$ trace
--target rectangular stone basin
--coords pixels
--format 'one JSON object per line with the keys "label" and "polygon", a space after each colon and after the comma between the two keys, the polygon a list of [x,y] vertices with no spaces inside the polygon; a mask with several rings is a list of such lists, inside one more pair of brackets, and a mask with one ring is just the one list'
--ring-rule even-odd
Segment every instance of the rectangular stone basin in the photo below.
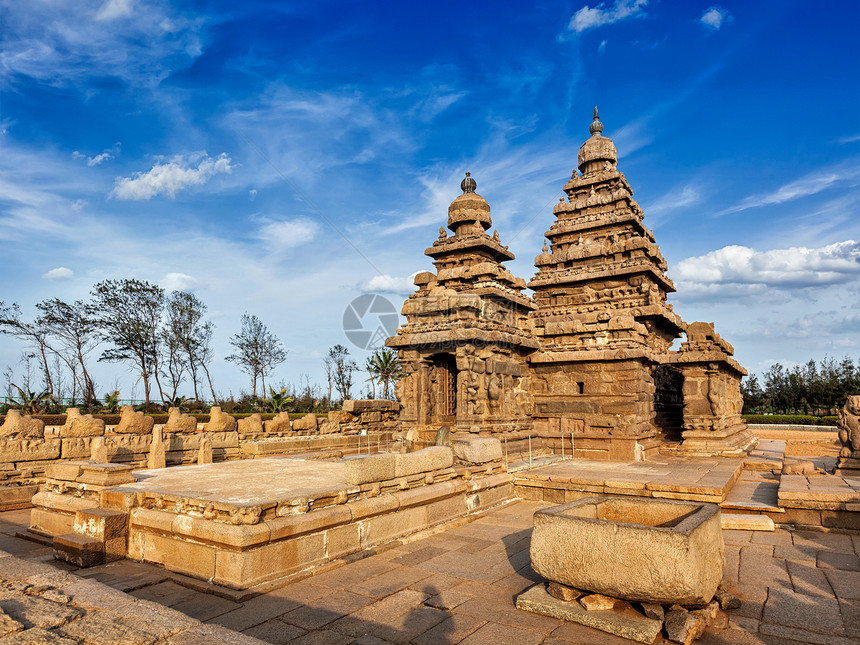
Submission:
{"label": "rectangular stone basin", "polygon": [[584,498],[570,503],[537,511],[534,516],[534,529],[531,542],[532,568],[546,579],[572,587],[627,600],[667,604],[702,605],[711,600],[723,575],[724,559],[719,507],[713,504],[682,501],[607,496]]}

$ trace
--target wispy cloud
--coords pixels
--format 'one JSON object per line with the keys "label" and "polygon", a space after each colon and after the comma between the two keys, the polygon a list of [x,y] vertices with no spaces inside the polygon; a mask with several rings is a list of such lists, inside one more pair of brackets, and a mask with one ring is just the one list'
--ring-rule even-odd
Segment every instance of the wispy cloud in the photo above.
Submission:
{"label": "wispy cloud", "polygon": [[79,160],[86,160],[88,166],[93,167],[97,166],[106,161],[116,158],[121,149],[121,143],[117,142],[115,145],[108,149],[105,149],[103,152],[93,156],[87,156],[76,149],[72,154],[72,158]]}
{"label": "wispy cloud", "polygon": [[738,212],[753,208],[778,204],[798,199],[821,192],[838,184],[847,183],[855,184],[860,177],[860,160],[855,159],[810,173],[796,180],[782,186],[773,192],[749,196],[737,204],[721,211],[715,215],[719,216]]}
{"label": "wispy cloud", "polygon": [[315,238],[319,230],[317,223],[305,218],[298,218],[289,220],[279,219],[261,218],[261,224],[256,234],[257,238],[264,242],[267,247],[273,251],[300,246],[309,242]]}
{"label": "wispy cloud", "polygon": [[149,171],[137,173],[130,177],[117,178],[111,196],[121,200],[147,200],[159,195],[164,195],[173,199],[178,192],[193,186],[200,186],[217,174],[230,174],[234,167],[229,156],[225,153],[213,158],[204,153],[200,153],[187,157],[180,155],[173,157],[166,163],[156,162]]}
{"label": "wispy cloud", "polygon": [[586,5],[574,13],[568,25],[568,30],[578,33],[620,21],[629,18],[645,17],[644,7],[648,4],[648,0],[616,0],[614,4],[607,9],[603,2],[593,7]]}
{"label": "wispy cloud", "polygon": [[89,88],[94,79],[109,77],[117,78],[136,86],[153,86],[177,70],[190,65],[202,52],[201,32],[205,21],[198,18],[188,19],[164,2],[148,2],[145,7],[132,0],[108,0],[95,7],[90,3],[29,2],[21,3],[3,3],[3,46],[0,52],[0,84],[14,83],[17,76],[28,77],[49,85],[65,87],[78,85]]}
{"label": "wispy cloud", "polygon": [[178,272],[169,272],[157,283],[168,292],[175,291],[195,291],[200,285],[200,281],[193,277],[184,273]]}
{"label": "wispy cloud", "polygon": [[712,30],[717,31],[721,28],[724,23],[732,19],[727,11],[716,5],[713,5],[704,11],[699,21],[702,25]]}
{"label": "wispy cloud", "polygon": [[648,223],[652,228],[661,224],[670,218],[676,211],[700,202],[702,198],[699,188],[691,183],[685,186],[674,188],[648,205],[643,204]]}

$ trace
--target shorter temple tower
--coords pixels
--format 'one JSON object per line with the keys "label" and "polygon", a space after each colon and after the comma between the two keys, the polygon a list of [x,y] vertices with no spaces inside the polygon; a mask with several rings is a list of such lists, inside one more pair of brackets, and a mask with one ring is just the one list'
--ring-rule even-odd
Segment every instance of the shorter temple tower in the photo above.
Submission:
{"label": "shorter temple tower", "polygon": [[476,183],[468,171],[461,185],[462,192],[448,208],[448,227],[454,234],[450,236],[441,227],[439,237],[424,253],[435,261],[436,272],[421,272],[414,278],[419,290],[409,297],[401,311],[408,321],[385,345],[398,350],[406,377],[397,383],[397,396],[403,406],[400,416],[401,425],[426,441],[435,437],[439,431],[506,432],[531,428],[531,403],[526,357],[539,346],[529,332],[527,316],[533,307],[531,299],[521,294],[525,281],[512,275],[501,264],[515,257],[499,240],[498,231],[491,236],[485,232],[491,227],[490,205],[476,191]]}

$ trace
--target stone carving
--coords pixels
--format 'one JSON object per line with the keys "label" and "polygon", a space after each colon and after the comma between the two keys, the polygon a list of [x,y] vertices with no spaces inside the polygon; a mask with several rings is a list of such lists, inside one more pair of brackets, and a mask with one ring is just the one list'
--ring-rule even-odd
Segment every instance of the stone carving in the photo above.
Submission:
{"label": "stone carving", "polygon": [[153,417],[145,415],[143,412],[136,412],[129,404],[121,407],[120,423],[113,429],[117,433],[122,434],[126,433],[131,434],[148,434],[153,431],[154,423]]}
{"label": "stone carving", "polygon": [[203,436],[200,441],[200,446],[198,450],[197,460],[197,464],[209,464],[213,463],[213,452],[212,443],[208,436]]}
{"label": "stone carving", "polygon": [[66,411],[66,422],[59,430],[59,436],[64,438],[71,437],[79,437],[100,436],[104,434],[105,428],[105,423],[103,419],[96,419],[90,414],[82,415],[79,408],[68,408]]}
{"label": "stone carving", "polygon": [[182,413],[180,409],[175,407],[170,407],[168,419],[164,426],[164,431],[170,433],[194,433],[197,429],[197,419],[190,415]]}
{"label": "stone carving", "polygon": [[[264,426],[260,413],[254,413],[247,417],[239,419],[237,421],[238,432],[245,435],[256,434],[262,434],[264,430]],[[284,413],[280,413],[274,420],[265,422],[268,429],[270,424],[281,418]]]}
{"label": "stone carving", "polygon": [[161,426],[153,428],[152,435],[152,440],[147,462],[147,468],[151,469],[166,468],[166,447],[163,438],[163,430]]}
{"label": "stone carving", "polygon": [[6,412],[4,423],[0,427],[0,437],[5,438],[44,438],[44,422],[38,419],[34,419],[29,415],[21,415],[20,411],[16,409],[11,409]]}
{"label": "stone carving", "polygon": [[292,428],[289,413],[285,412],[281,412],[272,419],[265,422],[265,426],[267,434],[278,434],[289,433]]}
{"label": "stone carving", "polygon": [[204,432],[236,432],[238,427],[237,420],[230,415],[222,412],[220,407],[214,405],[210,410],[210,419],[208,423],[204,424]]}
{"label": "stone carving", "polygon": [[91,442],[90,447],[91,451],[90,455],[90,459],[97,463],[109,463],[109,458],[104,436],[94,437]]}
{"label": "stone carving", "polygon": [[836,474],[860,476],[860,395],[851,395],[847,399],[843,409],[839,411],[837,423],[839,440],[842,444],[836,470]]}
{"label": "stone carving", "polygon": [[293,422],[293,430],[300,431],[314,431],[318,429],[318,422],[316,414],[312,413],[309,413]]}

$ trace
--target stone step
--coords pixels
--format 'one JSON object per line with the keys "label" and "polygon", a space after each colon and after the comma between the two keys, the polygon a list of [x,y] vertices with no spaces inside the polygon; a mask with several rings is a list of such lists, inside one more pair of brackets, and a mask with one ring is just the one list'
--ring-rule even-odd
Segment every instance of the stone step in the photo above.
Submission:
{"label": "stone step", "polygon": [[773,520],[766,515],[756,514],[743,514],[721,513],[721,528],[725,530],[773,531],[776,529]]}
{"label": "stone step", "polygon": [[767,512],[778,513],[784,512],[778,505],[779,479],[768,480],[763,478],[750,478],[751,473],[745,472],[728,492],[725,499],[720,505],[724,510],[735,509],[763,513]]}
{"label": "stone step", "polygon": [[769,471],[775,473],[781,472],[784,460],[784,455],[786,447],[786,441],[782,440],[764,439],[760,439],[756,448],[752,450],[744,460],[744,467],[746,470]]}

